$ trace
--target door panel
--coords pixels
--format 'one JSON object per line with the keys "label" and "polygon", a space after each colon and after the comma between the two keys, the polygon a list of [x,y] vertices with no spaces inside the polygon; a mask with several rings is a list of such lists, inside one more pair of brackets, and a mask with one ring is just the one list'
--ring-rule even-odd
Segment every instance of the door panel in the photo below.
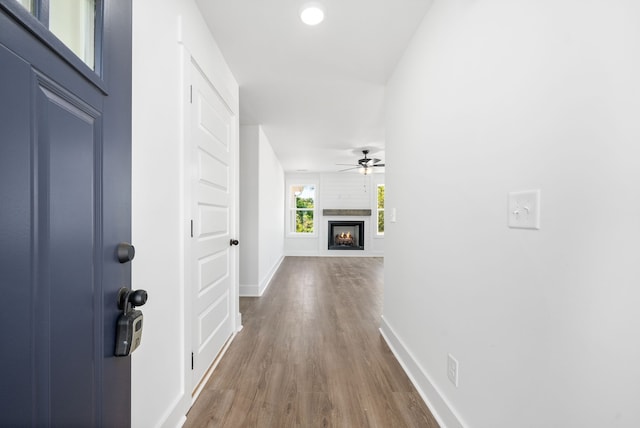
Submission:
{"label": "door panel", "polygon": [[96,150],[101,147],[98,130],[99,113],[79,100],[72,94],[40,76],[36,76],[38,87],[33,117],[39,138],[36,145],[38,168],[32,171],[38,175],[37,200],[40,231],[36,244],[39,262],[36,295],[44,298],[37,300],[36,309],[37,328],[36,355],[43,356],[36,389],[49,390],[50,416],[40,407],[42,420],[49,419],[54,426],[73,426],[96,418],[95,395],[86,393],[97,388],[96,361],[100,360],[95,327],[100,321],[101,314],[94,299],[96,279],[93,264],[95,253],[95,181]]}
{"label": "door panel", "polygon": [[[229,212],[228,208],[222,207],[199,205],[198,220],[199,218],[200,230],[199,237],[202,238],[211,237],[229,234],[228,226],[229,216]],[[209,189],[202,189],[201,196],[202,198],[207,199],[207,194]],[[213,200],[213,198],[209,198],[209,200]]]}
{"label": "door panel", "polygon": [[[29,108],[31,100],[23,95],[30,87],[30,66],[4,47],[0,47],[0,121],[16,125],[12,127],[0,126],[0,193],[2,197],[0,201],[0,257],[0,285],[6,307],[24,307],[22,311],[0,310],[0,330],[3,340],[2,364],[0,370],[1,390],[12,393],[2,393],[0,401],[0,425],[12,426],[29,425],[34,422],[32,384],[34,379],[32,367],[24,358],[32,353],[32,335],[28,333],[33,327],[32,290],[33,283],[32,270],[33,257],[31,253],[31,193],[32,181],[29,137],[30,125]],[[9,85],[4,75],[16,76]],[[6,171],[12,171],[11,179],[6,179]],[[22,372],[20,376],[14,376],[15,372]],[[16,140],[27,144],[15,144]]]}
{"label": "door panel", "polygon": [[194,235],[192,245],[193,265],[195,282],[193,286],[194,329],[193,334],[194,359],[193,386],[198,384],[232,333],[232,293],[231,254],[229,245],[233,204],[233,191],[230,174],[233,158],[230,139],[233,117],[222,99],[196,66],[192,66],[191,73],[192,80],[191,131],[195,170],[193,188]]}
{"label": "door panel", "polygon": [[106,67],[97,74],[87,68],[41,24],[14,1],[0,0],[0,243],[0,282],[5,303],[0,314],[0,336],[3,340],[3,356],[0,368],[0,426],[111,426],[126,427],[130,425],[130,358],[114,358],[117,289],[130,285],[130,267],[117,262],[115,251],[118,242],[130,240],[130,25],[130,3],[119,0],[102,1],[106,31],[98,37],[105,42],[99,63]]}

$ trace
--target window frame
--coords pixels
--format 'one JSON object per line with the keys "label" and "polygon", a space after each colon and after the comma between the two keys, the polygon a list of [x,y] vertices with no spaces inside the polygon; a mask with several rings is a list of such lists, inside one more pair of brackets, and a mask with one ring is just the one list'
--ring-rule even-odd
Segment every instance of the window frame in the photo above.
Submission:
{"label": "window frame", "polygon": [[105,94],[109,93],[108,77],[102,66],[103,47],[102,36],[104,25],[104,0],[96,0],[94,35],[94,63],[93,68],[88,65],[79,57],[49,29],[49,0],[33,0],[29,9],[20,2],[0,2],[0,8],[19,22],[47,47],[62,58],[73,68],[98,88]]}
{"label": "window frame", "polygon": [[[385,183],[377,183],[376,186],[375,201],[376,213],[375,222],[376,226],[376,230],[375,237],[384,237],[384,211],[385,211],[384,204],[384,199],[383,197],[382,208],[379,207],[379,202],[380,202],[378,197],[379,193],[379,188],[381,187],[385,190]],[[383,218],[383,231],[380,233],[379,226],[379,220],[380,212],[382,212]]]}
{"label": "window frame", "polygon": [[[287,184],[286,205],[287,203],[286,212],[287,210],[286,223],[286,233],[287,237],[300,238],[317,238],[318,234],[318,185],[315,181],[301,180],[292,181]],[[310,186],[314,188],[313,203],[313,209],[303,208],[299,208],[295,206],[295,197],[293,191],[295,187],[305,187]],[[295,213],[299,211],[309,211],[313,212],[313,232],[297,232],[295,229]]]}

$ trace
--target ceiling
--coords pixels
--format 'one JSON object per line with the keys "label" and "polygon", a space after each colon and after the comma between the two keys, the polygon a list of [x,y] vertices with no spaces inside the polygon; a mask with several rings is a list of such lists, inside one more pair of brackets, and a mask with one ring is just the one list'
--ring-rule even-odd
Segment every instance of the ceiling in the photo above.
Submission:
{"label": "ceiling", "polygon": [[356,164],[364,149],[370,149],[369,157],[384,159],[385,138],[383,109],[385,85],[432,0],[320,0],[326,11],[325,21],[313,27],[303,24],[297,14],[306,0],[196,0],[224,56],[240,86],[240,123],[244,125],[261,125],[285,171],[329,172],[349,168],[335,164]]}

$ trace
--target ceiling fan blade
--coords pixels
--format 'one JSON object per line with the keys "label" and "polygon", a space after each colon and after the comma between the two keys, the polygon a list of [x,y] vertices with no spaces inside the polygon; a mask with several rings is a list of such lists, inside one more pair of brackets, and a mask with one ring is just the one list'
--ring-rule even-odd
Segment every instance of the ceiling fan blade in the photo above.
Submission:
{"label": "ceiling fan blade", "polygon": [[364,166],[374,164],[379,162],[382,160],[375,158],[362,158],[364,159],[359,159],[358,162],[359,164]]}
{"label": "ceiling fan blade", "polygon": [[358,167],[361,165],[351,164],[336,164],[334,165],[343,166],[347,166]]}
{"label": "ceiling fan blade", "polygon": [[365,170],[365,172],[368,168],[377,167],[383,167],[386,165],[383,163],[378,163],[383,161],[377,158],[368,158],[369,149],[362,150],[364,157],[357,160],[357,165],[351,164],[337,164],[335,165],[351,166],[353,167],[338,172],[340,172],[360,168]]}
{"label": "ceiling fan blade", "polygon": [[336,172],[343,172],[356,169],[360,168],[360,166],[353,166],[355,167],[340,170]]}

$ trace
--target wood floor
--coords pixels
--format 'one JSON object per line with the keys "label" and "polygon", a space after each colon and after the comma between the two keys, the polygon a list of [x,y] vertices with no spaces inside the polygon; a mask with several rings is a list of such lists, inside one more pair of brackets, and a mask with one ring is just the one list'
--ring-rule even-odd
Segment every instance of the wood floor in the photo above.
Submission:
{"label": "wood floor", "polygon": [[358,258],[286,257],[262,298],[240,298],[240,306],[244,328],[235,338],[188,415],[184,427],[354,427],[438,427],[437,423],[394,357],[378,331],[382,309],[383,258]]}

